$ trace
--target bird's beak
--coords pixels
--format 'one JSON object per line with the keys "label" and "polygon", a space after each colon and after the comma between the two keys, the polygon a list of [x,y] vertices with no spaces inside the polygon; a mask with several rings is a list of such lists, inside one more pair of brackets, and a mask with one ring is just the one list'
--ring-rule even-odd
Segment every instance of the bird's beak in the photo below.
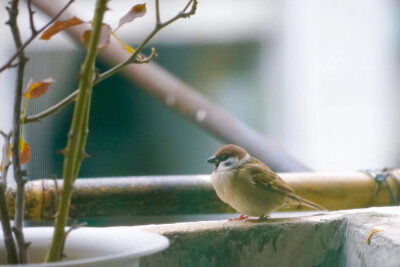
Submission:
{"label": "bird's beak", "polygon": [[219,161],[213,156],[211,157],[206,161],[209,163],[215,164]]}

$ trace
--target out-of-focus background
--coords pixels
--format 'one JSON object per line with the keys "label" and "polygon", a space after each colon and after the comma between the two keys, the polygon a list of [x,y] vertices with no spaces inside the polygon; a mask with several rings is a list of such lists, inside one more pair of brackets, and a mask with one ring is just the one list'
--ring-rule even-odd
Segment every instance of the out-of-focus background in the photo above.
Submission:
{"label": "out-of-focus background", "polygon": [[[160,53],[156,62],[176,75],[248,125],[267,135],[297,159],[317,171],[353,170],[400,166],[400,139],[397,134],[400,129],[399,42],[399,2],[390,0],[346,1],[311,0],[303,1],[281,0],[277,1],[199,0],[197,14],[189,19],[181,20],[164,29],[150,44]],[[182,118],[118,75],[95,86],[87,150],[91,157],[83,163],[80,177],[93,177],[166,174],[202,174],[211,172],[213,168],[204,161],[224,144],[197,126]],[[30,101],[29,114],[34,114],[50,106],[77,88],[77,75],[85,52],[70,40],[64,33],[48,42],[37,40],[28,50],[29,62],[26,77],[40,80],[52,76],[57,82],[44,97]],[[26,137],[31,147],[32,159],[28,164],[30,179],[61,177],[63,157],[56,152],[65,146],[72,110],[72,105],[54,116],[26,127]],[[147,2],[148,14],[118,31],[119,38],[133,45],[138,44],[154,27],[154,1]],[[12,70],[0,73],[0,129],[9,130],[12,114],[12,100],[15,76]],[[116,28],[119,19],[135,3],[126,0],[110,1],[105,21]],[[2,65],[15,50],[8,27],[0,26],[0,61]],[[187,1],[160,1],[162,19],[166,20],[181,10]],[[95,1],[78,1],[72,5],[79,18],[90,21]],[[21,31],[29,35],[28,15],[20,19]],[[0,11],[1,25],[8,19],[4,9],[6,2],[2,2]],[[39,25],[49,19],[38,11]],[[110,67],[99,61],[98,68],[103,71]]]}

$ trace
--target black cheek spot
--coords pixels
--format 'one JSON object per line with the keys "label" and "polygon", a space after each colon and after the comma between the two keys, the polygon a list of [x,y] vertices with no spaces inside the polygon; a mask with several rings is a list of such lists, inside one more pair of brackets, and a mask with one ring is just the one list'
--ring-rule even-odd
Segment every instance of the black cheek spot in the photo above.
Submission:
{"label": "black cheek spot", "polygon": [[234,163],[232,162],[226,162],[225,165],[227,167],[232,165]]}

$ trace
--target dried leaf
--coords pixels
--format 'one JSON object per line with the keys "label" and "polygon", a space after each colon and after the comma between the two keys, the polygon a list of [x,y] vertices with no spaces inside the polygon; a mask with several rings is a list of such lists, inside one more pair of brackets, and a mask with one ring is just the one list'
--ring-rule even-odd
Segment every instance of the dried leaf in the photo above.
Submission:
{"label": "dried leaf", "polygon": [[57,21],[49,28],[43,33],[40,39],[46,40],[46,41],[51,39],[53,36],[62,31],[71,27],[85,23],[85,22],[76,17],[74,17],[70,19],[65,21]]}
{"label": "dried leaf", "polygon": [[135,19],[139,17],[141,17],[145,15],[147,10],[146,9],[146,4],[139,4],[137,5],[136,5],[125,15],[120,19],[119,24],[117,28],[114,32],[120,28],[124,24],[132,22]]}
{"label": "dried leaf", "polygon": [[30,80],[28,83],[28,88],[26,92],[25,91],[24,96],[30,99],[39,97],[45,93],[47,92],[47,91],[53,82],[54,84],[55,80],[51,77],[39,82],[33,82],[33,80]]}
{"label": "dried leaf", "polygon": [[110,42],[111,35],[112,31],[111,27],[107,24],[103,24],[102,26],[100,38],[98,46],[98,49],[102,49],[107,48]]}
{"label": "dried leaf", "polygon": [[[102,26],[101,33],[99,41],[98,48],[99,49],[107,48],[109,44],[110,40],[110,37],[112,33],[112,31],[111,27],[107,24],[103,24]],[[81,36],[81,41],[85,44],[86,48],[88,48],[91,36],[92,30],[86,30]]]}
{"label": "dried leaf", "polygon": [[21,146],[20,157],[21,165],[23,165],[27,163],[30,159],[31,155],[30,151],[30,147],[21,137]]}
{"label": "dried leaf", "polygon": [[80,38],[83,43],[84,43],[86,48],[88,48],[89,43],[92,31],[93,30],[86,30],[81,36]]}

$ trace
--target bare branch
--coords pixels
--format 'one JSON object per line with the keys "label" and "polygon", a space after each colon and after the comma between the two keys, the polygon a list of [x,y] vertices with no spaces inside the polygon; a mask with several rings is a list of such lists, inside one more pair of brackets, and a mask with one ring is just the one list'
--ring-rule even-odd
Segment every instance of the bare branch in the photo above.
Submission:
{"label": "bare branch", "polygon": [[[42,32],[49,26],[57,20],[60,16],[75,0],[70,0],[53,18],[52,20],[51,20],[44,26],[40,29],[35,31],[35,34],[32,34],[30,38],[24,43],[20,46],[14,54],[0,69],[0,73],[11,66],[13,62],[32,41]],[[29,0],[30,4],[31,0]],[[33,25],[32,23],[31,26]]]}
{"label": "bare branch", "polygon": [[155,0],[156,12],[156,27],[160,26],[158,25],[161,24],[160,13],[159,4],[159,0]]}
{"label": "bare branch", "polygon": [[32,36],[36,35],[37,31],[34,23],[34,19],[33,16],[35,12],[32,9],[31,0],[28,0],[27,3],[29,14],[30,27],[31,27]]}
{"label": "bare branch", "polygon": [[14,68],[15,68],[19,66],[19,62],[11,64],[10,64],[8,68],[11,68],[9,69]]}
{"label": "bare branch", "polygon": [[[193,0],[190,0],[183,10],[182,11],[183,13],[186,12],[186,11],[190,6],[192,4]],[[192,10],[191,13],[193,10],[193,15],[194,14],[197,7],[198,6],[193,6],[198,4],[196,3],[192,6]],[[193,9],[193,7],[194,8],[194,12]]]}
{"label": "bare branch", "polygon": [[6,134],[0,130],[0,134],[4,137],[4,143],[2,160],[1,164],[2,168],[1,172],[2,174],[0,182],[0,216],[4,239],[5,246],[7,250],[7,259],[8,263],[13,264],[18,263],[18,257],[17,248],[13,237],[9,213],[7,203],[6,197],[7,181],[7,175],[10,164],[9,157],[11,133]]}
{"label": "bare branch", "polygon": [[[27,251],[27,246],[24,237],[22,227],[23,229],[24,214],[25,196],[24,192],[25,182],[23,178],[23,174],[20,159],[20,151],[19,153],[20,144],[21,108],[22,92],[25,67],[27,59],[22,49],[18,56],[19,62],[17,70],[17,74],[16,89],[14,101],[13,128],[12,141],[13,141],[12,150],[12,157],[14,174],[14,178],[17,184],[16,208],[14,224],[15,231],[14,232],[17,242],[19,254],[19,263],[28,263],[29,261]],[[18,25],[17,22],[19,0],[12,0],[11,6],[8,10],[9,16],[9,24],[17,50],[22,47],[22,43]]]}
{"label": "bare branch", "polygon": [[65,98],[61,101],[51,107],[40,113],[31,116],[27,116],[25,119],[25,124],[40,121],[44,118],[45,118],[61,110],[75,100],[78,93],[78,90],[76,90],[67,97]]}
{"label": "bare branch", "polygon": [[[181,12],[177,15],[164,23],[161,24],[160,27],[164,28],[173,22],[179,19],[184,18],[188,18],[192,15],[194,15],[197,9],[198,0],[190,0],[189,2]],[[188,12],[185,11],[190,7],[191,4],[191,10]]]}

